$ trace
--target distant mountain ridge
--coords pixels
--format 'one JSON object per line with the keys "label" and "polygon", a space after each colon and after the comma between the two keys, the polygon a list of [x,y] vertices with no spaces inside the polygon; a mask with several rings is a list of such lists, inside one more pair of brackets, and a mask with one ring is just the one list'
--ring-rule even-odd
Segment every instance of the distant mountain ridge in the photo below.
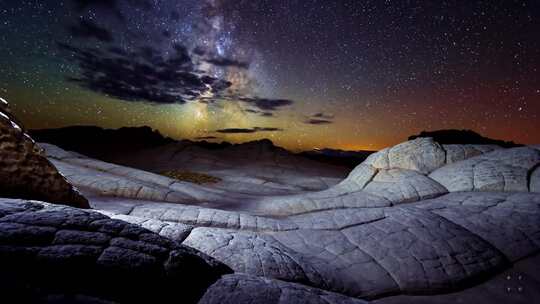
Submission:
{"label": "distant mountain ridge", "polygon": [[431,137],[440,144],[492,144],[507,148],[514,147],[522,146],[521,144],[517,144],[512,141],[497,140],[485,137],[471,130],[466,130],[449,129],[445,130],[427,131],[422,131],[420,134],[411,136],[407,139],[411,140],[415,139],[419,137]]}
{"label": "distant mountain ridge", "polygon": [[147,126],[135,127],[124,127],[117,129],[107,129],[95,126],[68,126],[68,127],[49,129],[38,129],[30,130],[29,133],[36,142],[43,142],[52,144],[58,146],[63,149],[80,153],[90,157],[100,159],[106,161],[112,161],[127,153],[133,153],[139,151],[175,143],[180,143],[186,146],[194,146],[210,150],[219,150],[233,147],[250,146],[254,145],[259,146],[263,149],[272,150],[279,149],[289,152],[281,147],[276,147],[270,139],[262,139],[236,144],[223,141],[219,143],[211,142],[205,140],[199,141],[185,140],[176,140],[162,135],[159,131]]}
{"label": "distant mountain ridge", "polygon": [[33,139],[39,142],[44,142],[56,145],[66,150],[78,152],[93,158],[106,159],[109,154],[126,153],[167,144],[175,141],[174,139],[164,136],[158,131],[147,126],[137,127],[124,127],[117,129],[106,129],[95,126],[71,126],[55,129],[50,129],[30,130],[29,132]]}
{"label": "distant mountain ridge", "polygon": [[337,149],[323,148],[325,149],[318,149],[309,151],[305,151],[298,154],[307,158],[318,161],[334,165],[343,166],[347,167],[352,169],[364,161],[368,156],[377,151],[348,151]]}
{"label": "distant mountain ridge", "polygon": [[324,149],[294,153],[277,146],[270,139],[262,139],[236,144],[223,141],[218,143],[208,141],[178,140],[163,136],[160,132],[147,126],[135,127],[124,127],[117,129],[106,129],[95,126],[70,126],[61,128],[30,130],[30,134],[36,141],[48,143],[58,146],[63,149],[80,153],[90,157],[110,162],[116,162],[126,153],[135,153],[139,151],[175,143],[180,143],[186,146],[194,146],[210,150],[217,150],[238,147],[258,146],[266,150],[280,150],[306,158],[325,163],[344,167],[353,168],[364,160],[372,151],[347,151],[331,149]]}
{"label": "distant mountain ridge", "polygon": [[[66,150],[73,151],[95,158],[111,162],[120,159],[127,153],[135,153],[142,150],[154,148],[174,143],[181,143],[186,146],[194,146],[210,150],[218,150],[230,148],[251,146],[255,145],[267,150],[284,149],[274,145],[270,139],[263,139],[236,144],[225,142],[216,143],[207,141],[177,140],[164,136],[158,131],[147,126],[135,127],[124,127],[117,129],[106,129],[95,126],[71,126],[62,128],[52,129],[30,130],[30,134],[36,141],[54,144]],[[423,131],[419,134],[410,136],[409,140],[421,137],[431,137],[440,144],[493,144],[505,147],[515,147],[520,145],[510,141],[490,139],[470,130],[438,130],[436,131]],[[375,151],[348,151],[326,148],[300,152],[295,154],[319,162],[345,167],[354,168]]]}

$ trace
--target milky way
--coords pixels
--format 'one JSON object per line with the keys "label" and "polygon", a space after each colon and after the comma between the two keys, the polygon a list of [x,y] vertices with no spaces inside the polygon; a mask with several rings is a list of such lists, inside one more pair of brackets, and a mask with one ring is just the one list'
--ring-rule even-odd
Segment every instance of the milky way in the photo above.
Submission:
{"label": "milky way", "polygon": [[432,3],[421,1],[259,1],[72,0],[68,1],[9,1],[0,10],[1,23],[0,94],[10,101],[17,115],[30,129],[81,124],[109,127],[148,125],[176,138],[240,141],[269,138],[278,144],[294,150],[321,147],[352,149],[377,149],[398,142],[419,131],[449,128],[472,129],[487,136],[526,143],[540,142],[540,81],[538,75],[540,56],[539,28],[540,8],[536,1],[439,1]]}

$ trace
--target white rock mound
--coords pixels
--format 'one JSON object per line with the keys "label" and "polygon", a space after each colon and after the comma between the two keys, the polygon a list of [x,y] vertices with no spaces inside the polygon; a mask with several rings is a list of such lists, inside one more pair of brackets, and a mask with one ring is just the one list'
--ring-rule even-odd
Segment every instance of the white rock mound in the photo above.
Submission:
{"label": "white rock mound", "polygon": [[[540,254],[540,192],[540,150],[530,147],[505,149],[494,146],[468,145],[440,145],[429,138],[419,138],[375,153],[351,172],[345,180],[327,190],[289,195],[242,195],[208,187],[191,187],[142,171],[94,161],[82,156],[65,155],[62,151],[49,152],[52,159],[69,179],[82,185],[86,168],[91,171],[92,181],[87,183],[97,194],[90,197],[91,206],[112,217],[137,224],[208,254],[234,270],[236,274],[226,275],[209,287],[200,303],[289,303],[310,301],[314,303],[358,303],[395,294],[434,294],[466,289],[480,282],[489,282],[493,275],[517,262]],[[122,192],[122,183],[129,183],[154,189],[167,195],[146,195],[146,189],[133,196]],[[101,191],[109,186],[97,182],[101,177],[117,182],[113,196]]]}

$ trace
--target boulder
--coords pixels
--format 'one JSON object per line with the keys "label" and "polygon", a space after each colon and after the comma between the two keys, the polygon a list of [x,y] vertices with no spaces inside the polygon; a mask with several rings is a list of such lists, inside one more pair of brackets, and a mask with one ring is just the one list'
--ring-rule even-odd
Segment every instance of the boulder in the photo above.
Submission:
{"label": "boulder", "polygon": [[85,297],[107,301],[127,303],[151,302],[160,303],[180,300],[184,303],[195,303],[207,288],[223,274],[231,272],[226,266],[195,250],[160,236],[136,225],[109,218],[97,212],[30,201],[2,199],[0,204],[0,291],[4,299],[16,299],[20,303],[37,303],[55,296],[65,299]]}
{"label": "boulder", "polygon": [[42,153],[40,148],[35,143],[25,132],[22,127],[8,110],[6,101],[2,100],[0,106],[0,196],[5,197],[32,199],[41,200],[49,202],[83,208],[89,208],[88,201],[70,184],[65,179]]}
{"label": "boulder", "polygon": [[417,138],[380,151],[369,156],[363,164],[372,166],[378,169],[389,169],[398,168],[402,169],[415,170],[425,174],[429,173],[445,164],[445,152],[443,148],[431,138]]}

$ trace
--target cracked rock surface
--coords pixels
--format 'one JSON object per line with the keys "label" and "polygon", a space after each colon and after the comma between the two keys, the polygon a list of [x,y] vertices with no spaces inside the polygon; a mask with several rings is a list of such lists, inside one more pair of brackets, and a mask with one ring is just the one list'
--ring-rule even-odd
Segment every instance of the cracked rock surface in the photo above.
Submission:
{"label": "cracked rock surface", "polygon": [[228,270],[225,266],[199,252],[153,233],[136,225],[112,219],[93,211],[85,211],[69,207],[59,207],[41,202],[1,199],[0,204],[0,272],[1,281],[0,288],[4,299],[16,298],[19,303],[48,301],[55,302],[55,295],[67,301],[88,298],[97,301],[131,302],[150,301],[166,301],[176,298],[179,292],[187,302],[195,302],[209,286]]}
{"label": "cracked rock surface", "polygon": [[438,182],[452,192],[463,191],[514,191],[525,192],[529,191],[528,177],[530,173],[540,161],[540,151],[529,147],[518,147],[520,148],[502,149],[481,155],[445,166],[431,173],[429,177]]}
{"label": "cracked rock surface", "polygon": [[209,288],[199,303],[204,304],[214,304],[259,303],[273,303],[277,304],[298,303],[331,304],[361,304],[366,302],[361,300],[350,298],[337,294],[313,288],[308,287],[298,284],[257,277],[253,277],[239,274],[225,276]]}
{"label": "cracked rock surface", "polygon": [[[269,185],[245,191],[246,176],[253,176],[257,170],[246,165],[235,169],[221,167],[219,159],[211,158],[205,168],[216,166],[215,172],[224,170],[234,178],[243,179],[243,186],[200,186],[176,181],[153,173],[98,161],[48,145],[44,145],[51,160],[67,178],[86,193],[92,207],[99,210],[91,215],[145,231],[183,245],[170,245],[168,252],[193,247],[194,256],[201,258],[204,271],[217,274],[199,288],[200,303],[365,303],[369,301],[394,303],[392,299],[405,299],[411,295],[444,300],[443,293],[467,294],[469,289],[499,287],[498,274],[536,257],[540,252],[540,149],[529,147],[505,149],[490,145],[441,145],[428,138],[419,138],[374,153],[343,180],[310,188],[321,191],[307,191],[307,180],[300,176],[287,180],[291,175],[276,162],[277,154],[254,145],[250,161],[265,163],[264,179],[280,185]],[[177,146],[169,146],[169,154],[160,155],[155,150],[156,168],[173,163],[170,159],[183,160],[182,168],[188,166],[189,160]],[[540,272],[530,272],[523,286],[540,288]],[[31,235],[48,235],[39,226]],[[247,175],[234,177],[233,170],[244,170]],[[143,253],[147,245],[127,248]],[[233,270],[234,274],[221,275],[227,271],[216,260]],[[193,162],[196,170],[204,167],[201,162]],[[155,288],[179,288],[164,284]],[[109,241],[119,236],[107,234]],[[22,242],[33,237],[16,238]],[[53,252],[60,260],[63,253]],[[282,173],[284,178],[272,179]],[[319,181],[328,176],[321,173]],[[60,238],[69,240],[62,232]],[[94,293],[81,295],[95,297]],[[142,262],[133,265],[147,265]]]}

